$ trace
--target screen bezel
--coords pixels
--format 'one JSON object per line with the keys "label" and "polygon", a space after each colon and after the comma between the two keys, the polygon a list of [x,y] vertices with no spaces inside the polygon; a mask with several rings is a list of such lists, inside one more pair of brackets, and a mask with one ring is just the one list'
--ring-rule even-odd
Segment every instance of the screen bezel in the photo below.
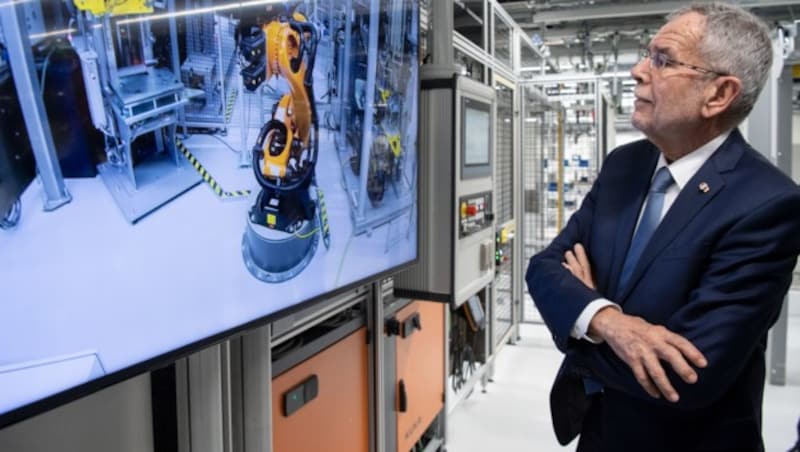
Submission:
{"label": "screen bezel", "polygon": [[[266,325],[281,318],[305,309],[322,306],[327,302],[333,302],[337,296],[362,286],[383,280],[419,263],[421,247],[420,239],[421,225],[419,219],[419,208],[420,185],[415,183],[416,199],[410,213],[416,220],[416,247],[414,259],[392,267],[308,299],[299,301],[293,305],[220,332],[100,377],[86,382],[0,414],[0,430],[24,421],[135,377],[164,367],[201,350],[238,337],[249,331]],[[421,173],[420,164],[420,133],[422,118],[419,99],[421,95],[421,82],[420,71],[422,67],[421,46],[422,31],[420,23],[420,6],[416,5],[417,36],[417,81],[416,85],[417,107],[416,159],[414,180],[418,181]]]}

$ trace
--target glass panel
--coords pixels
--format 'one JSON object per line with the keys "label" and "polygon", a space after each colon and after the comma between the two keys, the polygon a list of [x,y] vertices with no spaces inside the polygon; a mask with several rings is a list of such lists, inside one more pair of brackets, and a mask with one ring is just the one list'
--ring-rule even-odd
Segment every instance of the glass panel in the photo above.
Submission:
{"label": "glass panel", "polygon": [[511,47],[511,27],[499,16],[495,14],[494,23],[494,32],[493,36],[494,44],[494,52],[495,58],[509,67],[513,66]]}
{"label": "glass panel", "polygon": [[538,53],[530,46],[526,40],[521,40],[520,49],[520,70],[528,72],[534,72],[537,74],[541,73],[542,60]]}
{"label": "glass panel", "polygon": [[[454,2],[454,30],[481,48],[485,50],[484,35],[485,20],[484,17],[484,0],[463,0]],[[440,0],[444,2],[450,0]]]}

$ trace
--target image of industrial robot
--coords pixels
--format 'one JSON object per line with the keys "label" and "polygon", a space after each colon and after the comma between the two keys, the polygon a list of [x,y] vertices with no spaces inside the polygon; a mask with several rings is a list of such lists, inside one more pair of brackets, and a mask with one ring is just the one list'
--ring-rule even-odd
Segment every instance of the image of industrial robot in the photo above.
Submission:
{"label": "image of industrial robot", "polygon": [[314,256],[320,237],[327,249],[330,245],[330,235],[323,195],[315,181],[315,168],[319,151],[318,120],[313,89],[313,73],[317,47],[320,37],[318,29],[301,12],[279,15],[263,25],[250,27],[243,34],[240,44],[240,52],[247,64],[242,70],[243,84],[247,91],[255,91],[266,81],[285,83],[289,90],[273,105],[271,117],[261,129],[252,152],[252,166],[260,191],[248,213],[242,248],[245,264],[252,275],[265,282],[280,282],[293,278],[306,267]]}

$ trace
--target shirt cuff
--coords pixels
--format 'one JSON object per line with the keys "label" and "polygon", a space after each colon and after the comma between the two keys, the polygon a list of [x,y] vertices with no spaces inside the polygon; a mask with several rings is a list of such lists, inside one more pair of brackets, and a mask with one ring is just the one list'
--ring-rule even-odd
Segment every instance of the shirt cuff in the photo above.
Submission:
{"label": "shirt cuff", "polygon": [[598,311],[606,307],[610,306],[622,312],[621,308],[618,304],[614,303],[607,299],[603,298],[598,298],[589,303],[584,309],[576,320],[571,332],[571,336],[576,339],[583,339],[595,344],[599,344],[603,342],[601,338],[592,337],[587,334],[590,322]]}

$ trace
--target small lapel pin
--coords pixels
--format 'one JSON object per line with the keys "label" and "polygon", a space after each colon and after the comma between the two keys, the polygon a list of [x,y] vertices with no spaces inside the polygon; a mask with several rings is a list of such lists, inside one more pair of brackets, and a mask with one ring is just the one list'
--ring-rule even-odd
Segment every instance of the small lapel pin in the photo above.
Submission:
{"label": "small lapel pin", "polygon": [[710,189],[709,185],[705,182],[701,182],[698,187],[700,191],[704,193],[708,193]]}

